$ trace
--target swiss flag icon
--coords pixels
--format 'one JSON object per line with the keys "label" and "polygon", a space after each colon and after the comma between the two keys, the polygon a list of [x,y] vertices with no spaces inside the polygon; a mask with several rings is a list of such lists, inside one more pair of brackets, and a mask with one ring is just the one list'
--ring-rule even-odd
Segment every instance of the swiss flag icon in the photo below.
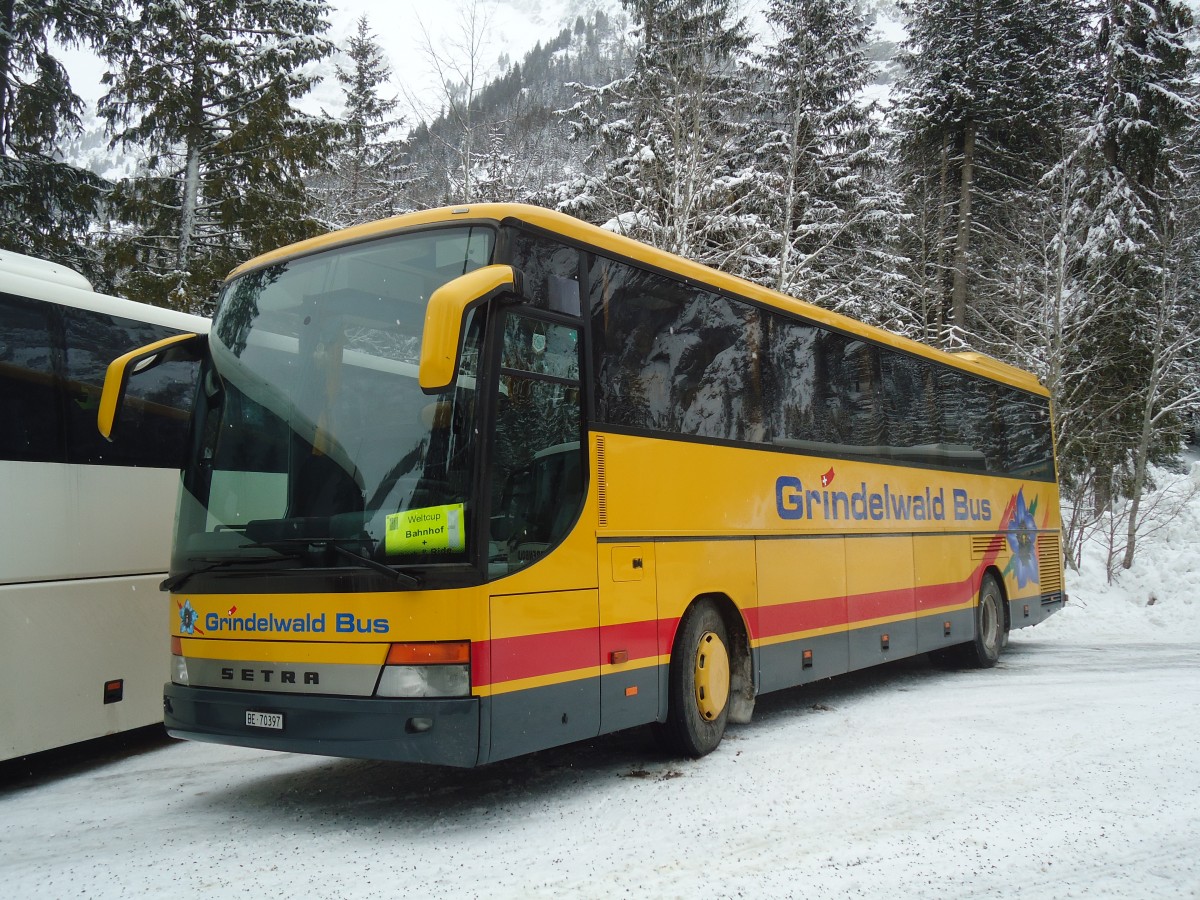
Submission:
{"label": "swiss flag icon", "polygon": [[835,470],[831,467],[828,471],[821,476],[821,483],[823,487],[829,486],[835,478]]}

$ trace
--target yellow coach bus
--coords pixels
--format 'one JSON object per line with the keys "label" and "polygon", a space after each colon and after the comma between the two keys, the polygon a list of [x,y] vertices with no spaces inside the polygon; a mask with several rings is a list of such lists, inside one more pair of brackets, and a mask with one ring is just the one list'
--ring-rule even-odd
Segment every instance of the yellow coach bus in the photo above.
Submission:
{"label": "yellow coach bus", "polygon": [[176,737],[290,751],[471,766],[650,722],[679,753],[700,757],[718,746],[728,721],[748,721],[756,695],[927,651],[958,665],[992,666],[1013,628],[1036,624],[1063,604],[1058,505],[1048,395],[1032,376],[982,356],[943,353],[544,209],[486,204],[406,215],[299,243],[248,262],[228,278],[209,334],[156,345],[113,362],[99,414],[105,432],[130,374],[179,353],[204,356],[169,576],[174,669],[165,691],[166,728]]}

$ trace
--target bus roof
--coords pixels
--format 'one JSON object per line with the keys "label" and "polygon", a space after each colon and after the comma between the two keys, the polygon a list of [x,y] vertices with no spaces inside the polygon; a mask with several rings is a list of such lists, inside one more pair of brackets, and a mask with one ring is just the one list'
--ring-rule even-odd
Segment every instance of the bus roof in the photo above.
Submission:
{"label": "bus roof", "polygon": [[422,226],[460,222],[464,224],[522,222],[571,240],[671,273],[692,282],[746,298],[870,340],[1043,396],[1049,393],[1033,374],[978,352],[949,353],[772,290],[765,287],[552,210],[524,204],[475,204],[440,208],[406,214],[344,229],[279,248],[250,260],[229,274],[227,281],[253,269],[325,250]]}
{"label": "bus roof", "polygon": [[[10,268],[6,260],[0,263],[0,291],[35,300],[137,320],[190,332],[207,333],[211,323],[207,318],[95,292],[88,281],[76,273],[79,282],[62,278],[39,268],[22,265]],[[29,257],[23,258],[48,265],[56,265]],[[67,273],[74,271],[63,267]]]}
{"label": "bus roof", "polygon": [[7,250],[0,250],[0,272],[22,275],[86,291],[92,291],[93,287],[86,277],[69,267],[55,262]]}

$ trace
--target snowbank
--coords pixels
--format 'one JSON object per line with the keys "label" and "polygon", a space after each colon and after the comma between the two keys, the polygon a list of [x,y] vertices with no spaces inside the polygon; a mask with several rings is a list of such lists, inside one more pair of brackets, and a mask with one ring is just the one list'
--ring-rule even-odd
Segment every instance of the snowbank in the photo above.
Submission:
{"label": "snowbank", "polygon": [[1110,585],[1105,572],[1106,551],[1099,533],[1086,542],[1079,572],[1066,571],[1066,589],[1071,600],[1065,609],[1038,627],[1039,636],[1061,637],[1075,640],[1176,642],[1200,640],[1200,463],[1192,462],[1186,474],[1157,469],[1154,473],[1157,490],[1146,499],[1146,507],[1154,507],[1157,520],[1142,527],[1150,532],[1140,541],[1132,570],[1120,570]]}

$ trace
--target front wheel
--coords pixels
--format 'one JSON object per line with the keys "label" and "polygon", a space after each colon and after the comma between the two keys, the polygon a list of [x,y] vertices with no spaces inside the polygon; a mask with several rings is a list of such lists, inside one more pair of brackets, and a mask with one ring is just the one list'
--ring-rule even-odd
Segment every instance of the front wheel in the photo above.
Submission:
{"label": "front wheel", "polygon": [[683,755],[699,758],[714,750],[722,740],[729,712],[731,669],[727,630],[719,612],[711,601],[701,601],[689,610],[680,626],[670,662],[667,721],[659,726],[660,737],[669,749]]}

